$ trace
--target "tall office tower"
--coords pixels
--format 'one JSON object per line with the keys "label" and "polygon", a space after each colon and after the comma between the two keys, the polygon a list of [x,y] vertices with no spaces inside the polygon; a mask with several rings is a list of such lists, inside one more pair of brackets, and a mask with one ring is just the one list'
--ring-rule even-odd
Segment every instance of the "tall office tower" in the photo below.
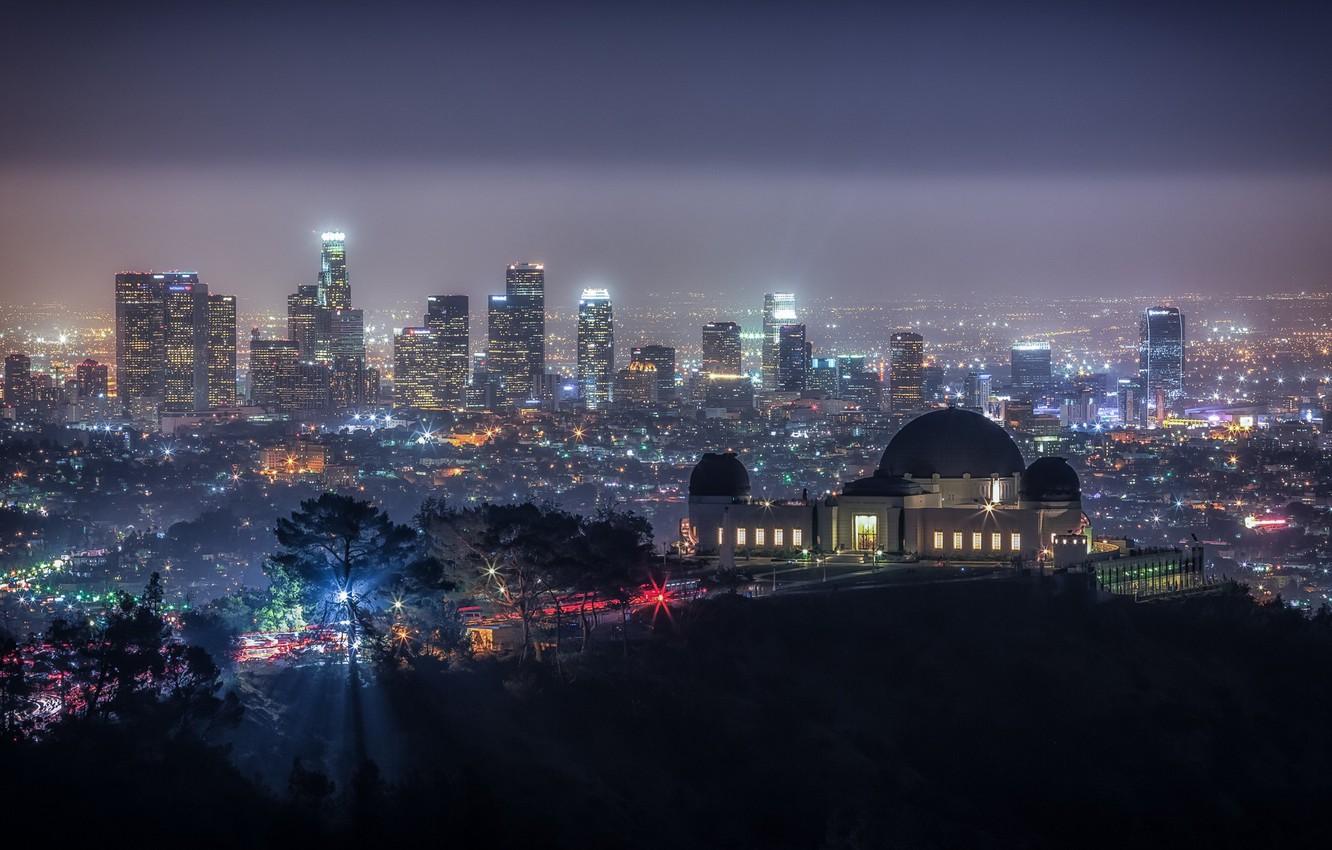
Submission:
{"label": "tall office tower", "polygon": [[31,371],[31,361],[28,355],[21,353],[11,353],[5,358],[4,369],[5,382],[3,396],[5,405],[19,409],[28,405],[33,401],[34,389]]}
{"label": "tall office tower", "polygon": [[300,358],[299,344],[294,340],[276,339],[260,339],[256,336],[251,338],[249,369],[249,404],[281,410],[292,410],[296,404],[295,390],[297,366]]}
{"label": "tall office tower", "polygon": [[528,373],[529,363],[521,326],[521,312],[510,301],[507,295],[490,295],[488,301],[488,339],[486,357],[489,380],[498,381],[501,388],[499,400],[510,404],[521,403],[527,399],[531,386],[531,381]]}
{"label": "tall office tower", "polygon": [[351,294],[346,264],[345,247],[345,234],[337,231],[321,233],[321,265],[318,289],[318,305],[330,309],[345,309],[351,307]]}
{"label": "tall office tower", "polygon": [[783,325],[791,325],[797,322],[795,295],[791,293],[769,293],[764,295],[763,316],[763,329],[762,368],[761,377],[764,391],[770,391],[777,387],[778,382],[780,330]]}
{"label": "tall office tower", "polygon": [[1052,378],[1051,355],[1051,346],[1049,340],[1023,340],[1013,344],[1010,351],[1011,383],[1014,388],[1032,392],[1044,390],[1050,387]]}
{"label": "tall office tower", "polygon": [[910,331],[899,331],[890,337],[890,406],[893,413],[898,414],[920,409],[924,398],[924,372],[923,339],[921,335]]}
{"label": "tall office tower", "polygon": [[424,324],[431,330],[439,350],[440,372],[438,378],[439,399],[447,406],[461,407],[469,369],[469,300],[467,295],[439,295],[428,297]]}
{"label": "tall office tower", "polygon": [[301,360],[296,363],[292,409],[309,413],[325,413],[332,408],[332,371],[327,363],[309,360]]}
{"label": "tall office tower", "polygon": [[737,323],[726,321],[706,323],[702,329],[702,372],[706,375],[716,374],[735,375],[742,374],[741,328]]}
{"label": "tall office tower", "polygon": [[1117,386],[1117,398],[1120,417],[1123,424],[1128,425],[1146,425],[1146,407],[1142,395],[1142,391],[1137,381],[1129,378],[1118,379]]}
{"label": "tall office tower", "polygon": [[544,265],[539,263],[517,263],[509,265],[506,271],[506,294],[510,307],[516,311],[516,327],[525,355],[525,375],[528,383],[518,388],[522,400],[535,396],[535,392],[545,371],[545,324]]}
{"label": "tall office tower", "polygon": [[1160,389],[1167,405],[1180,399],[1184,395],[1185,331],[1184,317],[1177,307],[1152,307],[1145,311],[1140,322],[1140,344],[1139,383],[1145,399],[1155,399]]}
{"label": "tall office tower", "polygon": [[370,375],[361,356],[336,356],[330,365],[331,403],[334,409],[345,410],[366,404],[371,397],[369,387]]}
{"label": "tall office tower", "polygon": [[328,339],[327,314],[319,305],[319,285],[301,285],[287,298],[288,338],[298,343],[302,358],[314,359],[328,349]]}
{"label": "tall office tower", "polygon": [[660,401],[658,391],[659,387],[657,370],[653,362],[635,359],[617,373],[615,381],[614,404],[618,407],[629,409],[646,409],[656,406]]}
{"label": "tall office tower", "polygon": [[989,373],[969,372],[966,378],[964,393],[965,397],[965,406],[972,409],[983,412],[987,410],[992,390],[992,377]]}
{"label": "tall office tower", "polygon": [[207,301],[206,380],[206,401],[208,409],[236,406],[237,356],[236,308],[235,297],[230,295],[210,294]]}
{"label": "tall office tower", "polygon": [[809,374],[806,382],[808,390],[816,391],[830,397],[839,397],[839,389],[837,363],[837,357],[812,357]]}
{"label": "tall office tower", "polygon": [[787,324],[780,326],[778,340],[778,367],[776,389],[785,392],[803,392],[806,387],[809,364],[805,324]]}
{"label": "tall office tower", "polygon": [[614,371],[613,313],[609,292],[605,289],[584,289],[578,305],[577,348],[577,378],[586,407],[593,410],[604,408],[611,399],[611,387]]}
{"label": "tall office tower", "polygon": [[676,350],[672,347],[653,344],[631,349],[631,361],[649,363],[654,366],[657,388],[655,401],[665,404],[675,399]]}
{"label": "tall office tower", "polygon": [[165,273],[128,272],[116,274],[116,381],[119,404],[125,413],[138,416],[154,414],[162,401],[165,389],[165,301],[167,286],[198,284],[198,274],[177,272]]}
{"label": "tall office tower", "polygon": [[430,411],[444,409],[438,394],[438,377],[440,370],[439,347],[431,330],[426,327],[406,327],[394,336],[394,384],[393,405],[395,409]]}
{"label": "tall office tower", "polygon": [[363,310],[356,308],[335,308],[327,311],[329,334],[328,354],[326,358],[320,358],[331,362],[339,358],[365,359],[364,323]]}
{"label": "tall office tower", "polygon": [[193,283],[171,283],[166,286],[164,335],[165,375],[162,411],[169,413],[184,413],[208,409],[208,372],[209,298],[207,284]]}
{"label": "tall office tower", "polygon": [[87,358],[75,367],[75,382],[80,399],[93,399],[106,397],[109,391],[109,383],[108,368],[106,364],[100,364],[95,359]]}

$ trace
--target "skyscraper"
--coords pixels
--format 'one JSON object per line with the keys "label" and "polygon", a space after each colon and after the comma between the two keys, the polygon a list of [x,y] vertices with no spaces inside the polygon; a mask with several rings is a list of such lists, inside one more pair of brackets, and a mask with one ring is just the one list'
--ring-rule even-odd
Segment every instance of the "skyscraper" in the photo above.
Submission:
{"label": "skyscraper", "polygon": [[1147,308],[1140,321],[1139,366],[1139,383],[1145,400],[1153,404],[1159,392],[1168,405],[1184,395],[1184,370],[1186,339],[1184,317],[1177,307],[1158,307]]}
{"label": "skyscraper", "polygon": [[431,330],[426,327],[406,327],[394,336],[394,385],[393,408],[423,411],[442,410],[443,406],[438,393],[438,376],[440,371],[439,348]]}
{"label": "skyscraper", "polygon": [[656,401],[662,403],[671,402],[675,396],[676,351],[673,347],[654,344],[636,347],[631,350],[631,361],[650,363],[654,368],[656,383]]}
{"label": "skyscraper", "polygon": [[795,324],[797,320],[795,296],[793,293],[769,293],[764,296],[763,314],[762,383],[764,391],[772,391],[778,384],[780,329],[783,325]]}
{"label": "skyscraper", "polygon": [[804,324],[785,324],[779,328],[777,389],[784,392],[803,392],[806,388],[809,365],[809,357],[806,341],[806,329]]}
{"label": "skyscraper", "polygon": [[208,409],[209,295],[207,285],[196,282],[168,283],[165,295],[164,353],[165,375],[162,411],[166,413],[184,413]]}
{"label": "skyscraper", "polygon": [[923,386],[924,372],[923,339],[920,334],[909,331],[900,331],[893,334],[890,340],[890,403],[892,413],[899,414],[921,409],[924,395]]}
{"label": "skyscraper", "polygon": [[510,308],[515,311],[515,330],[525,357],[525,367],[519,383],[514,389],[516,400],[524,400],[535,395],[534,389],[538,386],[545,371],[545,330],[544,265],[539,263],[517,263],[509,265],[506,271],[506,294]]}
{"label": "skyscraper", "polygon": [[336,231],[321,233],[321,265],[318,288],[318,305],[330,309],[351,308],[351,294],[346,264],[345,233]]}
{"label": "skyscraper", "polygon": [[578,305],[577,352],[577,377],[585,404],[590,410],[604,408],[610,400],[614,366],[613,314],[609,292],[605,289],[584,289]]}
{"label": "skyscraper", "polygon": [[249,369],[249,396],[251,404],[279,410],[289,410],[294,408],[296,403],[295,388],[297,367],[300,357],[299,345],[295,340],[275,339],[260,339],[256,337],[251,338]]}
{"label": "skyscraper", "polygon": [[439,398],[446,406],[461,407],[468,378],[469,360],[469,300],[467,295],[438,295],[428,297],[425,325],[431,330],[439,350]]}
{"label": "skyscraper", "polygon": [[209,294],[207,303],[208,321],[206,348],[207,353],[206,376],[206,404],[209,409],[236,406],[237,354],[236,303],[233,295]]}
{"label": "skyscraper", "polygon": [[1037,392],[1049,388],[1052,379],[1051,346],[1049,340],[1022,340],[1013,344],[1010,351],[1011,384],[1014,388],[1030,392]]}
{"label": "skyscraper", "polygon": [[87,358],[75,367],[75,382],[80,399],[93,399],[106,397],[109,391],[108,369],[107,365],[98,363],[95,359]]}
{"label": "skyscraper", "polygon": [[328,333],[327,314],[319,305],[320,287],[316,284],[298,286],[296,291],[287,296],[288,338],[297,342],[302,357],[313,360],[328,348]]}
{"label": "skyscraper", "polygon": [[154,414],[163,397],[165,382],[165,303],[166,287],[170,284],[191,284],[199,282],[195,273],[123,272],[115,276],[116,328],[116,376],[117,394],[122,411],[132,415]]}
{"label": "skyscraper", "polygon": [[521,328],[521,312],[509,300],[507,295],[490,295],[488,301],[488,315],[487,372],[490,380],[496,380],[501,384],[503,400],[510,405],[526,401],[530,388],[529,364]]}
{"label": "skyscraper", "polygon": [[966,378],[964,393],[965,397],[965,406],[984,413],[987,409],[992,390],[992,377],[989,373],[969,372]]}
{"label": "skyscraper", "polygon": [[741,327],[735,322],[724,321],[705,324],[702,330],[702,370],[705,375],[718,374],[737,375],[742,373]]}
{"label": "skyscraper", "polygon": [[28,355],[21,353],[11,353],[5,358],[4,369],[4,405],[20,410],[32,402],[34,393],[31,371],[31,361]]}

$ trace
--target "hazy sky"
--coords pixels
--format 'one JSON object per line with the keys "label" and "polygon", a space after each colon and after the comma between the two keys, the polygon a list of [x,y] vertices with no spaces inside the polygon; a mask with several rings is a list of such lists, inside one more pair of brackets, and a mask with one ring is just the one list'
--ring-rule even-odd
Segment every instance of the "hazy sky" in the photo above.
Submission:
{"label": "hazy sky", "polygon": [[313,280],[319,228],[346,228],[354,296],[361,305],[456,290],[478,296],[501,287],[504,263],[530,257],[548,262],[550,300],[571,299],[581,285],[606,285],[625,303],[651,291],[723,288],[741,298],[774,288],[883,302],[903,293],[1250,291],[1326,288],[1332,273],[1332,16],[1327,4],[1116,3],[1112,4],[779,4],[327,3],[31,5],[0,26],[0,298],[14,302],[56,293],[110,303],[112,274],[121,268],[195,268],[218,290],[238,293],[246,307],[276,307],[293,286]]}

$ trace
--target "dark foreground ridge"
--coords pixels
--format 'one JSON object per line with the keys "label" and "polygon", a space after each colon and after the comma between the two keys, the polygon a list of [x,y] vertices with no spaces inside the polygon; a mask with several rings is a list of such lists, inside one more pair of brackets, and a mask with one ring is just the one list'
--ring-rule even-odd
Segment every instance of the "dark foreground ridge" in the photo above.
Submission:
{"label": "dark foreground ridge", "polygon": [[[194,846],[385,846],[392,842],[429,841],[431,846],[862,848],[866,847],[1281,846],[1318,839],[1324,828],[1319,802],[1332,792],[1332,680],[1305,672],[1332,667],[1332,618],[1255,604],[1238,589],[1174,602],[1094,604],[1034,582],[995,581],[906,587],[753,601],[729,595],[677,610],[626,658],[610,643],[563,672],[496,661],[416,666],[371,678],[357,696],[386,719],[365,733],[399,754],[391,768],[367,761],[348,776],[327,776],[313,762],[281,765],[279,788],[251,777],[279,748],[239,736],[225,749],[185,736],[165,737],[152,720],[114,726],[71,722],[46,742],[4,746],[7,807],[21,821],[60,825],[61,831]],[[247,710],[246,724],[270,723],[277,738],[298,737],[301,713]],[[268,694],[317,692],[316,679],[341,673],[317,667],[286,671],[298,680]]]}

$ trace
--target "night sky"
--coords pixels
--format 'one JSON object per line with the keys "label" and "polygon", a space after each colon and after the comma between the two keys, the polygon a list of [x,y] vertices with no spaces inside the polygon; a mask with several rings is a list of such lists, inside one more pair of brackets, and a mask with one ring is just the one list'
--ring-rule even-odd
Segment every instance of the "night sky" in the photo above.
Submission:
{"label": "night sky", "polygon": [[1325,290],[1332,273],[1332,16],[1327,5],[1180,3],[970,5],[530,3],[422,4],[55,4],[10,13],[0,27],[0,299],[91,298],[110,307],[113,273],[124,268],[195,268],[215,289],[240,295],[243,309],[276,308],[295,285],[314,280],[318,229],[346,228],[354,297],[364,307],[449,291],[479,295],[500,289],[507,261],[538,258],[548,264],[549,301],[571,302],[582,285],[608,285],[618,303],[635,303],[654,291],[723,289],[748,301],[773,288],[879,302],[910,294]]}

